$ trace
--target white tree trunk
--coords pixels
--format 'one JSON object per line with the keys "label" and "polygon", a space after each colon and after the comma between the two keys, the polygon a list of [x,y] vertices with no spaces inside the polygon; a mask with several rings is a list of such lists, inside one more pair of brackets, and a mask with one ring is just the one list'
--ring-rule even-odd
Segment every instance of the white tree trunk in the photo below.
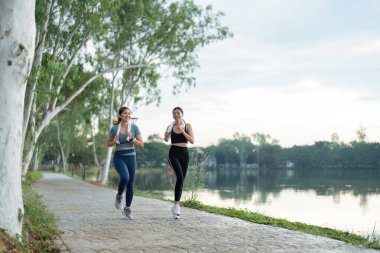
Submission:
{"label": "white tree trunk", "polygon": [[35,32],[35,1],[13,0],[0,0],[0,91],[0,158],[0,227],[12,235],[21,234],[22,230],[23,208],[21,185],[21,174],[22,140],[24,101],[26,82],[31,67],[34,54]]}
{"label": "white tree trunk", "polygon": [[[39,32],[39,36],[35,50],[33,62],[33,67],[37,68],[41,66],[42,57],[45,46],[45,42],[48,28],[52,3],[52,0],[47,0],[45,3],[45,14],[41,28]],[[39,69],[37,69],[36,77],[33,83],[28,85],[25,96],[24,112],[23,129],[23,144],[26,136],[27,128],[28,124],[31,113],[32,104],[34,101],[35,90],[39,74]]]}
{"label": "white tree trunk", "polygon": [[[65,154],[63,145],[61,141],[60,134],[59,120],[57,120],[56,129],[57,127],[57,137],[60,150],[60,154],[62,159],[62,168],[64,173],[68,172],[67,171],[66,160],[67,160]],[[57,164],[59,164],[58,161]]]}
{"label": "white tree trunk", "polygon": [[[109,170],[112,152],[113,147],[108,147],[107,150],[105,161],[103,164],[103,167],[100,179],[101,184],[104,185],[106,184],[108,177]],[[112,126],[112,117],[114,109],[113,107],[114,97],[114,89],[116,77],[117,74],[114,74],[113,76],[111,93],[111,97],[109,107],[109,128],[113,127]]]}
{"label": "white tree trunk", "polygon": [[39,156],[39,147],[37,147],[34,154],[34,158],[33,167],[32,171],[36,171],[38,170]]}
{"label": "white tree trunk", "polygon": [[102,185],[105,185],[107,182],[109,171],[111,158],[112,152],[113,147],[108,147],[107,150],[105,162],[104,162],[101,176],[100,181]]}

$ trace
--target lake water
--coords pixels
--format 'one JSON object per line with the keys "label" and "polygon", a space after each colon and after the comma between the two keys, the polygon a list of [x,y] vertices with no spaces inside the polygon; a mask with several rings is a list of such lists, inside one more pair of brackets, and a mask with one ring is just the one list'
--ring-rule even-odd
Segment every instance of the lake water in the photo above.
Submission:
{"label": "lake water", "polygon": [[[270,216],[324,227],[328,227],[364,235],[370,235],[373,231],[380,235],[380,168],[372,169],[364,168],[336,169],[287,169],[267,170],[261,169],[217,168],[219,169],[206,170],[202,179],[203,185],[197,192],[199,200],[205,204],[221,207],[243,208]],[[136,177],[135,186],[140,191],[154,194],[169,199],[173,199],[174,177],[167,174],[165,169],[139,169]],[[194,181],[191,172],[186,179],[186,187],[189,188],[189,184]],[[185,191],[182,199],[190,198],[190,191]],[[114,178],[109,180],[115,182],[118,178]]]}

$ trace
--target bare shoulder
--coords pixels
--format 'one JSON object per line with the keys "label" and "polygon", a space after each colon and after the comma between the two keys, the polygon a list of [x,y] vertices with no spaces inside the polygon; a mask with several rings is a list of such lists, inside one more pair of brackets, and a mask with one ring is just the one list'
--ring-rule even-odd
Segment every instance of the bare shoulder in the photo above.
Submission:
{"label": "bare shoulder", "polygon": [[192,129],[192,125],[190,123],[186,123],[186,129]]}

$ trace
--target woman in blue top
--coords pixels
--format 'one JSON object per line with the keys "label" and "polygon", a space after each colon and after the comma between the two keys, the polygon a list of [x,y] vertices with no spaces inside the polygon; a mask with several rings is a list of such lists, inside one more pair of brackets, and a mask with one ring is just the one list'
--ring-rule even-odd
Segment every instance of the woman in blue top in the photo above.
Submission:
{"label": "woman in blue top", "polygon": [[122,213],[129,219],[134,219],[130,207],[132,202],[133,196],[134,181],[136,166],[136,155],[134,147],[143,147],[144,145],[138,125],[131,123],[131,110],[127,107],[121,107],[119,110],[119,116],[117,121],[113,123],[115,125],[110,130],[107,145],[109,147],[116,145],[116,149],[113,156],[114,165],[119,175],[120,179],[118,187],[118,192],[116,196],[115,207],[118,209],[122,209],[123,192],[126,188],[126,204]]}
{"label": "woman in blue top", "polygon": [[175,107],[172,112],[174,121],[171,125],[169,125],[164,135],[165,143],[171,138],[171,146],[169,152],[169,158],[168,160],[171,166],[170,170],[174,170],[176,177],[176,182],[174,194],[175,196],[175,204],[171,210],[174,218],[179,220],[180,212],[180,202],[183,186],[184,180],[187,172],[189,161],[189,155],[187,145],[188,141],[189,142],[194,145],[194,136],[193,132],[192,127],[190,123],[186,123],[183,119],[183,110],[179,107]]}

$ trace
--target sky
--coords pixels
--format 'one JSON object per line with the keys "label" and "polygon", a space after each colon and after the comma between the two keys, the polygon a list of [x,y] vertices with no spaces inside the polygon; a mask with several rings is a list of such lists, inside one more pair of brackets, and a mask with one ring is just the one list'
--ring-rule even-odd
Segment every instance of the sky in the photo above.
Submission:
{"label": "sky", "polygon": [[198,51],[198,61],[200,66],[195,73],[198,85],[177,95],[172,94],[173,81],[169,78],[161,80],[159,85],[162,90],[162,100],[159,106],[151,105],[137,107],[133,112],[145,140],[149,135],[157,133],[163,136],[166,126],[172,122],[172,109],[177,106],[183,107],[184,119],[192,125],[195,137],[195,146],[207,146],[218,143],[219,138],[232,139],[233,133],[238,132],[250,136],[256,132],[268,134],[283,147],[290,147],[294,145],[311,145],[316,141],[330,141],[332,133],[337,133],[341,142],[347,143],[356,139],[356,132],[361,126],[365,129],[368,141],[380,142],[380,1],[374,0],[247,0],[194,0],[198,4],[203,6],[210,4],[217,10],[224,12],[225,16],[221,19],[223,24],[229,27],[234,37],[206,46]]}

